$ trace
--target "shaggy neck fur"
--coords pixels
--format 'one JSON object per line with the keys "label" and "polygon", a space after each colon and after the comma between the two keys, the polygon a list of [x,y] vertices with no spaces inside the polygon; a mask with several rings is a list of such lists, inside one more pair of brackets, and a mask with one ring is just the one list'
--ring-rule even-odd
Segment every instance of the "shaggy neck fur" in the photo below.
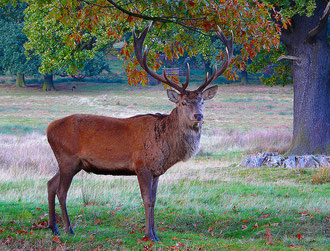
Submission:
{"label": "shaggy neck fur", "polygon": [[[185,161],[192,157],[199,151],[201,131],[201,125],[196,126],[192,127],[185,123],[183,119],[180,119],[177,107],[171,113],[171,114],[161,119],[156,125],[157,131],[166,135],[162,139],[169,149],[167,159],[168,168],[176,163],[180,161]],[[156,137],[157,140],[157,134]]]}

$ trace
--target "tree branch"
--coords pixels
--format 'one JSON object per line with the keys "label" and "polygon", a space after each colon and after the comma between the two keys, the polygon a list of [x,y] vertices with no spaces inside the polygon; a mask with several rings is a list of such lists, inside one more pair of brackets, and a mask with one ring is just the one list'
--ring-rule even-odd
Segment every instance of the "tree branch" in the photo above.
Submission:
{"label": "tree branch", "polygon": [[93,44],[96,42],[96,38],[94,37],[90,39],[90,40],[78,45],[76,49],[76,51],[81,51],[85,49],[90,50],[93,48]]}
{"label": "tree branch", "polygon": [[155,17],[145,15],[137,13],[132,12],[124,8],[120,5],[118,5],[115,1],[111,0],[107,0],[109,3],[119,10],[126,14],[130,16],[136,17],[144,20],[148,20],[156,22],[167,23],[172,23],[177,24],[183,27],[188,30],[192,31],[197,32],[205,36],[212,36],[201,31],[203,30],[196,28],[189,26],[182,22],[178,21],[179,20],[195,20],[204,19],[207,17],[195,18],[182,18],[173,16]]}
{"label": "tree branch", "polygon": [[284,60],[284,59],[296,61],[299,63],[300,63],[302,59],[298,57],[289,55],[282,55],[276,60],[279,61]]}
{"label": "tree branch", "polygon": [[306,40],[309,41],[315,37],[318,33],[320,33],[323,28],[327,23],[327,21],[329,16],[330,10],[330,3],[329,1],[323,13],[322,17],[321,17],[318,25],[308,33]]}

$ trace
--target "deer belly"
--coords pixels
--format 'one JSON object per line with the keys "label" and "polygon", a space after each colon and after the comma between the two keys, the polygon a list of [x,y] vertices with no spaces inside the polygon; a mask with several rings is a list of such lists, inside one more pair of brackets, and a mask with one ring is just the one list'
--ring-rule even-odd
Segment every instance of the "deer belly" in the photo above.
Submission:
{"label": "deer belly", "polygon": [[136,175],[136,173],[131,162],[129,161],[115,161],[109,162],[100,160],[92,159],[81,159],[82,167],[82,169],[89,173],[101,174],[108,175]]}

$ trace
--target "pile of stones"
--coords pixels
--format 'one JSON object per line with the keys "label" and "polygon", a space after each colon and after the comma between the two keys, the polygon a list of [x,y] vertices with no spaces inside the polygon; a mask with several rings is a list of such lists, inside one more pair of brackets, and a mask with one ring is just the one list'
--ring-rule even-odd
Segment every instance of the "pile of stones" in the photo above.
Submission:
{"label": "pile of stones", "polygon": [[309,155],[297,156],[293,155],[285,156],[281,156],[277,153],[258,153],[247,157],[244,159],[240,165],[247,168],[259,168],[265,166],[270,167],[270,166],[274,167],[289,168],[289,169],[294,168],[314,168],[325,167],[330,168],[330,157],[323,155]]}

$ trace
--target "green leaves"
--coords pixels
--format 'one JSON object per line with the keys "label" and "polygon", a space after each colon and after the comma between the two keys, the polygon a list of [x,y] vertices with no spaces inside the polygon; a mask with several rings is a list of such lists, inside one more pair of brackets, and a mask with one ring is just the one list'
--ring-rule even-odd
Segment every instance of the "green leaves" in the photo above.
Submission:
{"label": "green leaves", "polygon": [[[106,38],[106,34],[105,30],[98,26],[92,32],[88,30],[77,30],[77,28],[74,24],[79,25],[76,21],[72,24],[68,24],[68,19],[63,19],[68,13],[59,8],[50,4],[44,5],[30,4],[28,8],[25,12],[25,26],[23,30],[27,36],[29,40],[25,45],[28,56],[36,55],[41,57],[42,63],[39,71],[45,74],[60,70],[64,68],[69,75],[75,73],[82,67],[84,62],[91,59],[99,52],[100,48],[104,48],[110,41]],[[68,6],[73,8],[75,6],[70,3]],[[62,21],[67,20],[66,23]]]}

